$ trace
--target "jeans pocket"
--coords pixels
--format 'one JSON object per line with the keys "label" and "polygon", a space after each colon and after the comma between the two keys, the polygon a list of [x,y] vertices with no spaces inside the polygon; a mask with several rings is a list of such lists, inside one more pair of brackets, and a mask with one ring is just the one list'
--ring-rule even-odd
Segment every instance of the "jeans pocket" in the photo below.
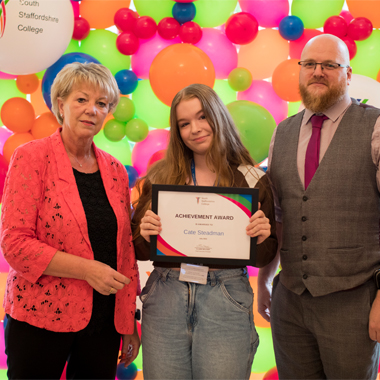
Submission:
{"label": "jeans pocket", "polygon": [[159,280],[160,280],[160,277],[159,272],[158,274],[156,270],[153,270],[150,275],[146,284],[144,288],[143,288],[139,297],[143,305],[147,302],[151,295],[154,291]]}
{"label": "jeans pocket", "polygon": [[240,310],[248,314],[252,314],[253,300],[253,292],[248,280],[246,276],[240,276],[238,277],[233,277],[225,280],[221,282],[220,286],[223,293],[226,299],[234,306]]}

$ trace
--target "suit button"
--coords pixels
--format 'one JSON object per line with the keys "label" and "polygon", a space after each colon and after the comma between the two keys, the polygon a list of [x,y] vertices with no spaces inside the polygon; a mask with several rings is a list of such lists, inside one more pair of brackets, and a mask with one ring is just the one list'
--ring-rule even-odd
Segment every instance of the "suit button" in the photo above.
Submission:
{"label": "suit button", "polygon": [[303,280],[304,278],[306,280],[308,277],[307,273],[306,275],[305,273],[303,276]]}
{"label": "suit button", "polygon": [[306,236],[302,236],[302,241],[306,241],[307,239],[307,237]]}
{"label": "suit button", "polygon": [[304,222],[308,219],[304,216],[302,216],[301,220]]}
{"label": "suit button", "polygon": [[307,260],[307,255],[303,255],[302,259],[305,260]]}
{"label": "suit button", "polygon": [[308,200],[307,196],[303,196],[302,200],[303,198],[303,201],[307,201]]}

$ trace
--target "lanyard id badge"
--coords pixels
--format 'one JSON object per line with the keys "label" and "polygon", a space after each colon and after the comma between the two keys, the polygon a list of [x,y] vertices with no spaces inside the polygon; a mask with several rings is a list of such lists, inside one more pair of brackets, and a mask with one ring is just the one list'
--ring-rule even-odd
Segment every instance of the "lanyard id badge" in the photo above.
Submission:
{"label": "lanyard id badge", "polygon": [[207,282],[207,276],[209,268],[210,267],[183,263],[181,263],[179,281],[190,282],[200,284],[206,284]]}

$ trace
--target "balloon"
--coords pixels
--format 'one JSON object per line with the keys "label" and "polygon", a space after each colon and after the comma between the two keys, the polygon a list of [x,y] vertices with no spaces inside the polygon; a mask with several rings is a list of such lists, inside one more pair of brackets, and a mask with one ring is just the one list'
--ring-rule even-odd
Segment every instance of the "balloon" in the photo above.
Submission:
{"label": "balloon", "polygon": [[229,84],[226,80],[217,79],[215,82],[213,89],[218,95],[221,99],[224,104],[226,105],[232,102],[237,100],[237,92],[232,89]]}
{"label": "balloon", "polygon": [[13,133],[13,132],[9,130],[4,126],[2,127],[0,127],[0,153],[2,156],[3,152],[3,147],[5,142]]}
{"label": "balloon", "polygon": [[17,77],[17,75],[8,74],[0,71],[0,80],[3,79],[16,79]]}
{"label": "balloon", "polygon": [[136,378],[137,374],[137,369],[136,365],[132,362],[129,366],[125,367],[124,368],[124,363],[120,363],[117,365],[117,369],[116,374],[118,380],[132,380]]}
{"label": "balloon", "polygon": [[284,61],[277,66],[273,73],[272,82],[273,88],[276,93],[281,99],[294,102],[298,101],[302,98],[299,93],[299,75],[300,67],[297,59],[290,59]]}
{"label": "balloon", "polygon": [[91,30],[87,38],[81,41],[80,51],[91,56],[96,59],[110,70],[114,76],[119,71],[123,69],[128,69],[130,66],[130,58],[120,54],[116,46],[117,35],[107,30]]}
{"label": "balloon", "polygon": [[242,68],[234,68],[236,69],[232,70],[228,77],[228,82],[231,88],[236,91],[244,91],[248,89],[251,85],[252,83],[252,76],[248,69]]}
{"label": "balloon", "polygon": [[324,26],[324,33],[334,35],[340,38],[345,37],[347,34],[347,30],[348,26],[346,20],[341,16],[331,16],[325,21]]}
{"label": "balloon", "polygon": [[126,126],[126,135],[129,140],[135,142],[140,142],[144,140],[147,137],[149,130],[148,126],[144,120],[136,118],[129,121]]}
{"label": "balloon", "polygon": [[147,137],[141,142],[135,144],[132,153],[132,163],[135,168],[138,172],[140,176],[144,175],[147,168],[148,161],[153,154],[159,150],[166,149],[168,144],[169,138],[169,131],[165,130],[156,129],[149,132]]}
{"label": "balloon", "polygon": [[[270,327],[270,323],[268,322],[258,313],[257,308],[257,297],[254,297],[253,313],[254,315],[255,326],[263,328],[263,327],[268,328]],[[249,281],[251,286],[254,293],[255,294],[257,294],[257,291],[258,287],[257,282],[258,268],[252,267],[247,267],[249,276]]]}
{"label": "balloon", "polygon": [[180,27],[179,37],[181,38],[182,42],[187,43],[195,44],[199,42],[201,40],[202,36],[202,30],[198,24],[194,22],[190,21],[185,23]]}
{"label": "balloon", "polygon": [[115,119],[110,119],[112,120],[107,121],[103,129],[105,137],[109,140],[115,142],[120,141],[125,137],[126,133],[126,127],[125,123],[123,123]]}
{"label": "balloon", "polygon": [[309,40],[314,37],[323,33],[318,30],[310,29],[304,29],[302,36],[298,39],[294,41],[290,41],[289,46],[289,52],[290,58],[298,59],[298,61],[301,57],[301,54],[304,47]]}
{"label": "balloon", "polygon": [[380,2],[371,0],[347,0],[347,4],[349,11],[353,17],[365,17],[369,19],[372,23],[374,28],[380,28]]}
{"label": "balloon", "polygon": [[361,41],[367,39],[371,34],[373,30],[373,26],[370,20],[364,17],[357,17],[359,18],[355,18],[349,23],[347,31],[347,35],[354,40]]}
{"label": "balloon", "polygon": [[349,56],[351,61],[355,56],[357,52],[357,46],[354,40],[351,38],[347,36],[341,38],[345,43],[349,51]]}
{"label": "balloon", "polygon": [[73,8],[74,19],[76,17],[80,17],[79,6],[78,0],[71,0],[71,4]]}
{"label": "balloon", "polygon": [[122,32],[117,38],[116,42],[116,46],[119,52],[125,55],[132,55],[137,52],[137,51],[139,47],[139,40],[135,35],[133,32]]}
{"label": "balloon", "polygon": [[52,134],[59,128],[60,128],[60,125],[57,120],[55,116],[50,112],[46,112],[39,116],[34,122],[31,129],[31,133],[34,139],[39,139],[50,136]]}
{"label": "balloon", "polygon": [[279,25],[279,30],[280,34],[284,39],[293,41],[296,40],[302,36],[304,28],[302,20],[299,17],[295,16],[287,16],[282,19]]}
{"label": "balloon", "polygon": [[300,111],[300,108],[302,104],[302,101],[297,101],[299,102],[288,102],[288,117],[292,116],[296,114]]}
{"label": "balloon", "polygon": [[273,347],[271,329],[269,328],[257,327],[256,329],[259,336],[260,342],[257,351],[255,355],[255,359],[252,366],[252,372],[259,373],[267,372],[268,370],[272,368],[276,365],[274,352]]}
{"label": "balloon", "polygon": [[[64,54],[75,53],[79,51],[80,49],[79,45],[79,41],[72,39],[71,39],[68,46],[65,51]],[[42,79],[44,74],[44,71],[39,72],[41,73],[36,73],[37,77],[40,79]]]}
{"label": "balloon", "polygon": [[157,128],[168,128],[169,126],[170,108],[159,100],[154,93],[151,87],[149,80],[140,80],[137,88],[132,95],[132,97],[135,107],[136,111],[135,113],[137,117],[143,119],[150,127]]}
{"label": "balloon", "polygon": [[[0,70],[7,73],[16,74],[29,74],[38,72],[50,66],[62,56],[71,39],[74,25],[73,9],[69,0],[37,0],[38,8],[32,9],[26,5],[26,1],[11,1],[2,3],[6,11],[6,18],[3,27],[4,34],[0,39]],[[34,4],[32,1],[27,3]]]}
{"label": "balloon", "polygon": [[256,38],[258,31],[258,23],[256,19],[250,14],[246,12],[241,12],[231,15],[226,23],[225,28],[225,32],[230,41],[234,43],[243,45],[247,44],[251,42]]}
{"label": "balloon", "polygon": [[240,6],[243,12],[247,12],[253,15],[256,19],[261,27],[268,28],[278,27],[281,20],[289,14],[289,4],[288,0],[239,0]]}
{"label": "balloon", "polygon": [[135,54],[131,58],[132,69],[139,78],[144,79],[148,79],[150,67],[154,59],[159,52],[165,48],[175,43],[179,43],[181,42],[179,38],[176,38],[169,41],[163,38],[156,34],[154,37],[149,40],[142,40],[140,46]]}
{"label": "balloon", "polygon": [[101,131],[96,135],[95,135],[93,140],[95,144],[98,148],[103,150],[107,152],[120,161],[124,165],[131,165],[131,150],[129,142],[127,138],[124,138],[120,141],[116,142],[112,142],[107,139],[103,131]]}
{"label": "balloon", "polygon": [[193,21],[197,23],[202,27],[212,28],[221,25],[225,23],[229,17],[234,11],[237,4],[237,0],[227,0],[219,1],[199,0],[194,3],[196,10],[196,15]]}
{"label": "balloon", "polygon": [[43,97],[42,90],[41,86],[42,80],[39,80],[39,83],[38,88],[35,92],[31,94],[30,99],[31,104],[32,104],[35,111],[36,116],[41,115],[41,114],[46,112],[50,112],[49,108],[46,105]]}
{"label": "balloon", "polygon": [[172,12],[173,17],[181,24],[185,23],[194,19],[196,13],[196,9],[194,4],[192,3],[180,3],[176,2],[173,7]]}
{"label": "balloon", "polygon": [[85,18],[81,17],[75,17],[74,22],[74,29],[72,37],[75,40],[81,40],[85,39],[88,35],[90,31],[90,25],[88,21]]}
{"label": "balloon", "polygon": [[[18,90],[15,80],[1,80],[0,78],[0,109],[6,100],[7,100],[14,97],[19,97],[26,98],[26,95],[22,93],[22,92]],[[1,118],[0,119],[0,126],[3,125]]]}
{"label": "balloon", "polygon": [[321,0],[293,0],[291,7],[291,14],[300,18],[303,22],[305,28],[312,29],[321,28],[328,17],[339,14],[344,4],[344,0],[333,0],[323,1],[321,5]]}
{"label": "balloon", "polygon": [[350,97],[354,98],[361,102],[371,105],[375,107],[380,108],[380,83],[374,79],[363,75],[357,74],[352,74],[351,82],[348,88],[348,90]]}
{"label": "balloon", "polygon": [[268,151],[271,138],[276,125],[273,116],[264,107],[252,102],[244,100],[238,100],[227,105],[227,107],[239,131],[243,143],[248,150],[253,159],[257,162],[260,162],[268,156]]}
{"label": "balloon", "polygon": [[289,43],[281,37],[278,30],[270,29],[264,29],[259,31],[258,35],[253,42],[247,45],[241,46],[238,55],[238,67],[246,67],[251,73],[253,79],[263,79],[271,77],[274,69],[277,65],[288,57],[289,51]]}
{"label": "balloon", "polygon": [[133,101],[127,97],[121,97],[119,102],[114,112],[113,113],[113,117],[119,121],[124,122],[126,122],[132,119],[135,113],[135,107]]}
{"label": "balloon", "polygon": [[159,0],[161,1],[153,0],[134,0],[134,4],[139,15],[141,16],[146,15],[151,17],[158,23],[162,18],[167,17],[172,17],[172,12],[173,4],[172,0]]}
{"label": "balloon", "polygon": [[42,91],[43,97],[47,106],[51,109],[51,102],[50,95],[51,87],[56,76],[61,69],[67,64],[75,62],[79,62],[83,63],[90,62],[100,63],[96,59],[86,54],[80,53],[72,53],[64,55],[56,62],[50,67],[46,71],[43,78],[42,83]]}
{"label": "balloon", "polygon": [[263,380],[279,380],[278,372],[276,367],[275,367],[271,369],[264,375]]}
{"label": "balloon", "polygon": [[26,94],[30,94],[34,92],[38,89],[39,85],[39,81],[38,77],[34,74],[31,74],[27,75],[19,75],[17,78],[16,83],[17,87],[22,93]]}
{"label": "balloon", "polygon": [[259,104],[269,111],[275,120],[277,125],[287,117],[288,110],[288,106],[287,102],[280,98],[275,92],[272,86],[272,84],[266,81],[262,81],[254,80],[248,90],[238,93],[238,100],[248,100],[255,103]]}
{"label": "balloon", "polygon": [[122,32],[132,32],[134,28],[134,25],[138,17],[138,14],[132,10],[128,8],[121,8],[115,13],[114,20],[115,26]]}
{"label": "balloon", "polygon": [[164,158],[165,158],[166,154],[166,149],[164,149],[159,151],[158,151],[151,156],[148,163],[148,170],[152,164],[153,165],[156,162]]}
{"label": "balloon", "polygon": [[367,40],[361,41],[356,42],[357,48],[357,53],[355,57],[351,60],[351,66],[354,73],[364,75],[376,79],[378,72],[380,68],[380,30],[373,30],[372,34]]}
{"label": "balloon", "polygon": [[213,65],[209,57],[201,49],[189,44],[176,44],[168,47],[161,51],[154,59],[150,68],[149,77],[153,91],[160,100],[167,105],[170,105],[177,92],[188,85],[195,83],[201,83],[213,87],[215,79],[215,73]]}
{"label": "balloon", "polygon": [[180,30],[180,26],[179,22],[172,17],[164,17],[159,23],[157,29],[159,35],[163,38],[168,40],[173,39],[178,36]]}
{"label": "balloon", "polygon": [[122,70],[118,72],[117,72],[115,76],[115,79],[118,85],[121,94],[126,95],[132,93],[137,87],[138,83],[138,79],[136,75],[133,71],[129,70]]}
{"label": "balloon", "polygon": [[340,13],[340,16],[344,18],[347,24],[348,25],[351,21],[354,18],[350,12],[346,10],[342,10]]}
{"label": "balloon", "polygon": [[236,48],[223,32],[219,30],[211,28],[203,28],[201,40],[195,45],[206,53],[213,63],[215,71],[215,77],[218,79],[223,79],[227,78],[229,74],[237,65],[238,57]]}
{"label": "balloon", "polygon": [[155,21],[152,17],[148,16],[142,16],[135,20],[134,24],[133,31],[137,38],[148,39],[152,37],[156,34],[157,26],[156,22]]}
{"label": "balloon", "polygon": [[[2,199],[4,185],[5,179],[8,169],[8,164],[3,155],[0,155],[0,203]],[[8,263],[4,260],[3,256],[0,260],[0,272],[4,272],[5,270],[9,269]]]}
{"label": "balloon", "polygon": [[12,155],[14,151],[17,147],[33,140],[34,140],[33,136],[29,133],[27,132],[25,133],[16,133],[11,135],[5,142],[3,148],[3,155],[6,161],[9,163]]}
{"label": "balloon", "polygon": [[114,25],[114,16],[117,11],[121,8],[128,8],[130,4],[130,0],[109,0],[105,1],[93,0],[86,0],[80,2],[80,12],[81,16],[85,18],[89,22],[92,29],[105,29],[110,27]]}
{"label": "balloon", "polygon": [[133,166],[129,165],[125,165],[126,170],[127,170],[129,181],[129,188],[133,188],[135,184],[138,177],[138,173],[136,169]]}
{"label": "balloon", "polygon": [[35,118],[35,113],[33,107],[30,102],[22,98],[16,97],[8,100],[4,103],[1,109],[1,118],[5,126],[10,130],[14,132],[22,133],[30,131],[34,122]]}

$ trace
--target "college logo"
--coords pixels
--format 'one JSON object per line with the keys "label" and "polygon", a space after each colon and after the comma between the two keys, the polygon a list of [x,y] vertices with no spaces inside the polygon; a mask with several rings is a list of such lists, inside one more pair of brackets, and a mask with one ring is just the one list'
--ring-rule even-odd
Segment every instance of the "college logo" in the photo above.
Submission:
{"label": "college logo", "polygon": [[197,201],[197,204],[199,204],[200,197],[196,197]]}
{"label": "college logo", "polygon": [[5,5],[10,1],[8,0],[0,0],[0,38],[3,37],[4,31],[5,31],[6,21],[6,10]]}

